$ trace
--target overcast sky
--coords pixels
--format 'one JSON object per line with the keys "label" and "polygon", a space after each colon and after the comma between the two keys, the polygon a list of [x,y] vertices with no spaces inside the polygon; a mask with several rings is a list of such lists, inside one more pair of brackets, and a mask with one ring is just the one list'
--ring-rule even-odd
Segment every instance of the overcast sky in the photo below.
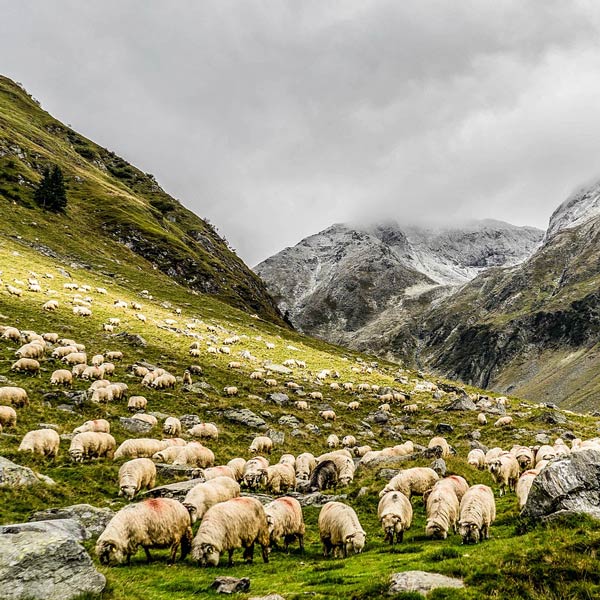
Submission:
{"label": "overcast sky", "polygon": [[335,222],[393,216],[400,221],[436,219],[443,221],[491,217],[544,228],[553,209],[580,184],[600,176],[600,2],[552,0],[359,1],[143,0],[37,0],[0,0],[0,72],[22,83],[57,118],[155,176],[162,186],[195,212],[210,219],[250,265]]}

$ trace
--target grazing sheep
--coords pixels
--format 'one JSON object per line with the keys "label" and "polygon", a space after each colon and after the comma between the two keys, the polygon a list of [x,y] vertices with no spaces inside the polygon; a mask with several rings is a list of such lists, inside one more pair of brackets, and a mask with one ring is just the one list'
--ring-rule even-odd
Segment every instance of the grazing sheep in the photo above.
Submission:
{"label": "grazing sheep", "polygon": [[118,447],[114,455],[114,461],[123,458],[149,458],[164,449],[170,445],[166,440],[160,440],[149,438],[137,438],[133,439],[127,439]]}
{"label": "grazing sheep", "polygon": [[44,357],[45,348],[39,343],[35,342],[33,343],[29,343],[22,346],[14,353],[17,358],[29,358],[36,359]]}
{"label": "grazing sheep", "polygon": [[138,492],[143,489],[150,489],[155,486],[156,478],[156,468],[152,460],[145,458],[137,458],[126,462],[120,467],[118,476],[119,478],[119,494],[131,501]]}
{"label": "grazing sheep", "polygon": [[457,521],[459,514],[459,500],[455,492],[455,488],[452,481],[445,479],[437,482],[432,489],[427,498],[426,507],[427,520],[425,530],[425,536],[441,539],[446,539],[451,528],[455,534]]}
{"label": "grazing sheep", "polygon": [[431,439],[428,445],[428,449],[433,449],[438,447],[441,448],[441,457],[445,458],[449,457],[452,453],[451,449],[448,443],[445,438],[437,436]]}
{"label": "grazing sheep", "polygon": [[6,327],[2,334],[2,338],[13,341],[19,342],[21,338],[21,332],[17,328],[13,327]]}
{"label": "grazing sheep", "polygon": [[400,544],[403,540],[403,533],[411,527],[413,515],[413,510],[409,499],[400,492],[395,491],[387,493],[381,497],[378,506],[378,517],[385,535],[385,541],[393,545],[395,539]]}
{"label": "grazing sheep", "polygon": [[89,420],[85,422],[80,426],[74,429],[72,433],[76,434],[88,432],[95,432],[110,433],[110,425],[108,421],[104,419],[98,419],[96,420]]}
{"label": "grazing sheep", "polygon": [[54,458],[58,455],[60,443],[60,436],[54,429],[38,429],[26,433],[22,440],[18,450],[20,452],[29,452],[43,456]]}
{"label": "grazing sheep", "polygon": [[309,406],[307,402],[305,401],[297,401],[295,404],[296,408],[299,410],[308,410]]}
{"label": "grazing sheep", "polygon": [[69,455],[74,462],[82,462],[86,459],[105,457],[109,459],[113,458],[116,445],[115,439],[109,433],[93,431],[85,431],[87,432],[78,433],[72,438],[69,450]]}
{"label": "grazing sheep", "polygon": [[556,452],[553,446],[547,445],[541,445],[536,454],[536,469],[541,461],[546,461],[551,460],[556,457]]}
{"label": "grazing sheep", "polygon": [[199,469],[199,472],[197,478],[205,481],[209,481],[218,477],[227,477],[237,482],[236,474],[234,472],[232,468],[226,465],[221,465],[219,466],[211,467],[204,469]]}
{"label": "grazing sheep", "polygon": [[404,406],[403,409],[406,412],[413,413],[418,412],[419,408],[417,404],[410,404]]}
{"label": "grazing sheep", "polygon": [[228,566],[233,564],[233,553],[236,548],[244,547],[244,559],[251,563],[253,559],[254,546],[256,542],[261,545],[263,562],[268,563],[269,545],[270,536],[266,516],[261,503],[254,498],[246,497],[232,499],[218,504],[208,510],[193,541],[192,550],[192,558],[201,565],[217,566],[221,553],[228,551]]}
{"label": "grazing sheep", "polygon": [[535,463],[535,455],[532,449],[528,447],[524,446],[520,446],[515,450],[514,455],[516,459],[519,464],[521,471],[525,471],[534,467]]}
{"label": "grazing sheep", "polygon": [[50,381],[51,385],[65,385],[69,386],[72,385],[73,379],[72,373],[68,370],[64,369],[60,369],[53,372]]}
{"label": "grazing sheep", "polygon": [[144,548],[149,563],[151,559],[149,548],[170,548],[170,563],[174,562],[180,544],[182,560],[190,552],[192,533],[189,515],[184,506],[176,500],[165,498],[154,498],[130,505],[122,509],[114,516],[98,539],[95,550],[101,564],[106,565],[125,563],[130,564],[130,557],[136,553],[139,546]]}
{"label": "grazing sheep", "polygon": [[468,453],[467,460],[468,464],[473,466],[480,470],[485,468],[485,456],[484,452],[480,449],[473,449]]}
{"label": "grazing sheep", "polygon": [[479,484],[471,487],[464,496],[460,504],[459,530],[463,543],[477,543],[484,539],[489,539],[489,528],[496,516],[496,510],[493,492],[488,486]]}
{"label": "grazing sheep", "polygon": [[102,379],[104,375],[103,370],[96,366],[86,366],[81,375],[81,378],[85,380],[95,380]]}
{"label": "grazing sheep", "polygon": [[486,467],[497,458],[502,455],[509,453],[499,447],[496,447],[489,450],[488,451],[485,456],[485,461]]}
{"label": "grazing sheep", "polygon": [[25,389],[20,387],[6,386],[4,387],[0,387],[0,402],[10,404],[18,408],[27,407],[29,403],[28,395]]}
{"label": "grazing sheep", "polygon": [[295,468],[296,460],[295,456],[292,454],[287,453],[289,454],[283,454],[280,459],[279,462],[281,464],[288,464]]}
{"label": "grazing sheep", "polygon": [[242,481],[244,475],[244,471],[247,461],[242,458],[234,458],[227,463],[227,466],[231,468],[234,474],[235,479],[239,482]]}
{"label": "grazing sheep", "polygon": [[152,459],[161,463],[172,464],[179,454],[183,449],[183,446],[169,446],[152,455]]}
{"label": "grazing sheep", "polygon": [[94,389],[91,397],[91,401],[95,403],[110,403],[113,399],[113,393],[110,385],[106,387],[102,387]]}
{"label": "grazing sheep", "polygon": [[188,432],[189,436],[197,437],[201,439],[212,439],[217,440],[219,435],[219,431],[215,423],[198,423],[191,428]]}
{"label": "grazing sheep", "polygon": [[296,479],[303,481],[308,481],[311,471],[315,468],[317,463],[315,458],[313,454],[307,452],[299,455],[296,459],[295,467],[296,475]]}
{"label": "grazing sheep", "polygon": [[339,446],[340,442],[340,441],[337,435],[333,434],[332,434],[328,436],[327,441],[327,446],[330,448],[335,448]]}
{"label": "grazing sheep", "polygon": [[276,547],[283,538],[284,544],[284,549],[287,553],[289,544],[298,539],[300,550],[304,552],[304,543],[305,527],[301,505],[295,498],[287,497],[282,497],[271,502],[265,505],[264,509],[266,516],[269,530],[271,546]]}
{"label": "grazing sheep", "polygon": [[11,365],[11,371],[24,372],[35,374],[39,373],[40,368],[40,364],[36,359],[21,358]]}
{"label": "grazing sheep", "polygon": [[12,427],[16,425],[17,419],[17,414],[15,410],[10,406],[0,405],[0,426],[5,427]]}
{"label": "grazing sheep", "polygon": [[195,485],[187,494],[182,503],[188,511],[192,524],[202,519],[208,510],[213,506],[217,504],[240,496],[240,486],[234,479],[224,476],[220,476]]}
{"label": "grazing sheep", "polygon": [[77,349],[75,345],[69,345],[67,346],[61,346],[54,349],[51,355],[52,358],[57,358],[61,359],[72,353],[76,353]]}
{"label": "grazing sheep", "polygon": [[[123,352],[119,351],[110,351],[105,354],[105,359],[112,362],[119,361],[123,359]],[[117,318],[117,323],[113,323],[118,325],[119,321]]]}
{"label": "grazing sheep", "polygon": [[500,496],[504,495],[507,486],[509,491],[514,491],[515,486],[519,478],[520,472],[519,464],[516,458],[508,453],[497,458],[489,464],[489,469],[495,482],[499,485],[499,492]]}
{"label": "grazing sheep", "polygon": [[325,460],[318,463],[311,473],[308,485],[308,489],[310,492],[321,491],[331,488],[336,489],[338,481],[338,470],[335,464],[332,460]]}
{"label": "grazing sheep", "polygon": [[487,418],[485,414],[486,413],[479,413],[477,419],[479,425],[486,425],[487,423]]}
{"label": "grazing sheep", "polygon": [[21,297],[23,293],[23,290],[14,286],[7,284],[6,287],[7,290],[10,295],[15,295],[13,296]]}
{"label": "grazing sheep", "polygon": [[342,440],[342,446],[346,448],[352,448],[356,446],[357,444],[356,439],[355,437],[351,435],[346,435]]}
{"label": "grazing sheep", "polygon": [[505,416],[500,418],[494,423],[495,428],[496,427],[505,427],[511,425],[514,419],[510,416]]}
{"label": "grazing sheep", "polygon": [[167,435],[176,436],[180,436],[182,431],[182,426],[181,422],[178,418],[170,416],[165,419],[163,426],[163,433]]}
{"label": "grazing sheep", "polygon": [[176,384],[176,378],[172,374],[168,373],[164,373],[156,378],[150,385],[156,389],[174,389]]}
{"label": "grazing sheep", "polygon": [[353,401],[348,404],[348,409],[351,410],[358,410],[360,407],[360,403],[357,401]]}
{"label": "grazing sheep", "polygon": [[410,499],[413,494],[418,495],[422,495],[428,490],[433,487],[439,479],[438,475],[433,469],[426,467],[413,467],[402,471],[397,475],[392,478],[380,493],[379,496],[381,497],[390,491],[400,491]]}
{"label": "grazing sheep", "polygon": [[181,465],[204,468],[214,465],[215,458],[213,451],[198,442],[190,442],[181,451],[173,462],[173,465]]}
{"label": "grazing sheep", "polygon": [[152,415],[144,413],[137,413],[131,416],[132,419],[136,419],[140,421],[142,421],[148,424],[152,427],[156,426],[158,422],[157,418]]}
{"label": "grazing sheep", "polygon": [[238,388],[234,386],[226,386],[223,390],[226,396],[236,396],[238,393]]}
{"label": "grazing sheep", "polygon": [[190,371],[189,370],[185,370],[183,375],[182,384],[185,386],[191,386],[193,383]]}
{"label": "grazing sheep", "polygon": [[143,396],[130,396],[128,400],[128,408],[131,412],[135,412],[141,410],[145,410],[147,406],[147,399]]}
{"label": "grazing sheep", "polygon": [[62,362],[63,362],[71,366],[80,364],[87,365],[87,354],[84,352],[72,352],[62,357]]}
{"label": "grazing sheep", "polygon": [[134,364],[131,368],[134,375],[138,377],[145,377],[150,372],[149,369],[140,365]]}
{"label": "grazing sheep", "polygon": [[535,478],[539,474],[539,469],[531,469],[523,472],[517,482],[515,489],[520,511],[522,510],[527,502],[528,496]]}
{"label": "grazing sheep", "polygon": [[245,463],[242,480],[243,485],[252,491],[258,489],[262,478],[262,471],[269,467],[269,461],[265,458],[261,456],[256,456]]}
{"label": "grazing sheep", "polygon": [[361,457],[365,456],[368,453],[372,451],[372,450],[371,446],[365,445],[363,446],[356,446],[352,449],[355,456],[363,458]]}
{"label": "grazing sheep", "polygon": [[266,386],[273,387],[277,386],[278,384],[277,380],[273,379],[265,379],[264,382]]}
{"label": "grazing sheep", "polygon": [[323,400],[323,396],[321,392],[311,392],[309,395],[310,398],[316,400]]}
{"label": "grazing sheep", "polygon": [[334,557],[341,554],[345,559],[349,552],[359,553],[363,550],[366,539],[366,533],[362,527],[353,508],[340,502],[329,502],[321,509],[318,520],[320,536],[323,546],[324,557],[328,557],[333,552]]}
{"label": "grazing sheep", "polygon": [[268,493],[277,494],[284,493],[288,491],[294,491],[296,486],[295,468],[289,464],[279,464],[272,465],[261,471],[262,479],[262,483]]}
{"label": "grazing sheep", "polygon": [[336,419],[336,415],[334,411],[332,410],[327,410],[323,411],[320,411],[319,414],[324,420],[330,420],[335,421]]}
{"label": "grazing sheep", "polygon": [[253,441],[249,448],[249,451],[254,454],[270,454],[273,448],[273,444],[272,440],[268,437],[264,436],[256,436]]}

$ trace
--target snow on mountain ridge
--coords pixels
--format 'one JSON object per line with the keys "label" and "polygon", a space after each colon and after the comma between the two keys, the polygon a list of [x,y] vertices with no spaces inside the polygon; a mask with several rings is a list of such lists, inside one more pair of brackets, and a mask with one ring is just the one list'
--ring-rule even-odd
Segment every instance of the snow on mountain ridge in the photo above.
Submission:
{"label": "snow on mountain ridge", "polygon": [[554,212],[550,218],[549,226],[546,235],[546,239],[565,229],[576,227],[591,219],[600,215],[600,180],[594,183],[580,189],[567,198]]}

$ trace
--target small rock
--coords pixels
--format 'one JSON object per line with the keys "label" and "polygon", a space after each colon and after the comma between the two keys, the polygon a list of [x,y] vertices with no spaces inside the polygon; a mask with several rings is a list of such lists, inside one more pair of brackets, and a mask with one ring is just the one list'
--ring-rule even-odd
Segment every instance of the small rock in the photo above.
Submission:
{"label": "small rock", "polygon": [[199,478],[195,478],[186,481],[157,487],[150,490],[145,493],[145,496],[156,497],[173,498],[182,501],[190,490],[196,485],[204,482],[204,479]]}
{"label": "small rock", "polygon": [[129,345],[136,347],[147,347],[147,342],[141,335],[137,334],[131,334],[127,332],[122,332],[120,333],[111,335],[110,337],[120,342],[123,342]]}
{"label": "small rock", "polygon": [[290,404],[290,399],[286,394],[280,393],[272,393],[267,396],[267,399],[278,406],[282,407]]}
{"label": "small rock", "polygon": [[563,413],[556,411],[549,411],[543,413],[535,419],[536,422],[540,422],[549,424],[554,425],[564,424],[568,421],[566,417]]}
{"label": "small rock", "polygon": [[441,588],[465,588],[464,584],[462,580],[445,576],[441,574],[421,571],[406,571],[391,575],[391,584],[388,590],[389,595],[411,592],[419,593],[425,596],[434,589]]}
{"label": "small rock", "polygon": [[56,424],[50,423],[39,423],[38,426],[39,429],[51,429],[55,431],[59,431],[60,427]]}
{"label": "small rock", "polygon": [[270,438],[275,445],[281,445],[283,444],[285,440],[285,436],[284,432],[278,431],[274,429],[270,429],[266,431],[266,436]]}
{"label": "small rock", "polygon": [[66,397],[76,406],[79,407],[83,405],[88,399],[88,395],[86,391],[72,391],[70,392],[65,392]]}
{"label": "small rock", "polygon": [[473,401],[469,397],[465,395],[448,405],[444,407],[444,410],[455,411],[473,411],[477,410],[477,407]]}
{"label": "small rock", "polygon": [[245,408],[241,409],[229,409],[224,411],[224,417],[228,420],[248,427],[260,429],[266,429],[267,425],[264,419],[260,417],[250,410]]}
{"label": "small rock", "polygon": [[42,482],[38,474],[28,467],[19,465],[5,458],[0,456],[0,488],[5,487],[16,487],[36,485]]}
{"label": "small rock", "polygon": [[250,589],[250,579],[246,577],[240,579],[238,578],[227,576],[220,576],[215,579],[210,587],[218,593],[223,593],[228,594],[246,592]]}
{"label": "small rock", "polygon": [[72,404],[61,404],[56,407],[57,409],[62,411],[71,413],[75,413],[75,406]]}
{"label": "small rock", "polygon": [[537,433],[535,437],[535,441],[539,444],[550,444],[551,439],[550,438],[546,433]]}
{"label": "small rock", "polygon": [[153,428],[152,424],[146,422],[139,419],[123,417],[120,417],[119,420],[121,426],[126,430],[131,433],[139,433],[144,434],[150,432]]}
{"label": "small rock", "polygon": [[178,417],[181,423],[184,430],[188,430],[192,428],[196,425],[202,422],[201,418],[197,415],[193,414],[188,414]]}
{"label": "small rock", "polygon": [[481,438],[481,434],[480,430],[475,430],[470,433],[470,435],[471,439],[475,440],[479,440]]}
{"label": "small rock", "polygon": [[161,475],[164,478],[174,479],[184,477],[189,479],[198,478],[200,469],[197,467],[192,467],[184,465],[177,465],[161,463],[156,464],[157,473]]}
{"label": "small rock", "polygon": [[320,428],[312,423],[309,423],[305,425],[305,429],[310,433],[315,435],[319,435],[320,433]]}
{"label": "small rock", "polygon": [[278,594],[268,594],[270,595],[259,597],[252,597],[248,600],[285,600],[285,598]]}
{"label": "small rock", "polygon": [[390,417],[388,413],[384,411],[377,411],[369,414],[366,418],[366,420],[377,424],[384,424],[388,422]]}
{"label": "small rock", "polygon": [[429,466],[441,477],[445,477],[446,473],[446,464],[443,458],[438,458]]}
{"label": "small rock", "polygon": [[435,429],[436,433],[441,434],[448,434],[453,432],[454,431],[454,427],[452,425],[444,423],[439,423],[436,427]]}
{"label": "small rock", "polygon": [[295,438],[303,438],[307,437],[307,433],[297,428],[294,428],[290,433],[291,436]]}
{"label": "small rock", "polygon": [[300,426],[300,421],[295,416],[290,414],[287,414],[280,417],[278,421],[279,425],[297,428]]}

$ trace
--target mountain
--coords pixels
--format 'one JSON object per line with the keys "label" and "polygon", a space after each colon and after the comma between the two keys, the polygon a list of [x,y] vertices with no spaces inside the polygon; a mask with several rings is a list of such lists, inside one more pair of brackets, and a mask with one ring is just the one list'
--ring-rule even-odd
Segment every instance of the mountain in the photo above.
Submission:
{"label": "mountain", "polygon": [[411,313],[410,307],[420,306],[424,298],[439,298],[472,279],[479,273],[493,266],[514,265],[528,257],[541,242],[543,232],[530,227],[518,227],[498,221],[487,220],[468,223],[461,226],[443,228],[404,226],[390,222],[365,227],[338,224],[305,239],[292,248],[287,248],[256,266],[254,271],[262,277],[281,310],[299,330],[339,343],[366,350],[386,351],[392,330]]}
{"label": "mountain", "polygon": [[467,382],[475,383],[540,401],[549,401],[583,410],[597,410],[600,383],[600,186],[597,182],[571,196],[552,215],[543,244],[529,259],[516,267],[486,271],[457,292],[422,314],[412,332],[420,339],[418,360],[424,365]]}
{"label": "mountain", "polygon": [[[262,282],[235,254],[209,223],[185,208],[162,189],[152,175],[141,171],[110,151],[94,143],[53,118],[19,85],[0,75],[0,205],[4,229],[57,256],[76,258],[79,262],[108,273],[115,271],[115,263],[120,262],[132,271],[146,270],[149,266],[167,275],[172,284],[177,283],[197,292],[212,294],[236,307],[244,308],[274,322],[283,323],[281,316]],[[64,173],[68,196],[66,215],[56,215],[42,210],[33,203],[33,193],[45,167],[58,164]]]}

